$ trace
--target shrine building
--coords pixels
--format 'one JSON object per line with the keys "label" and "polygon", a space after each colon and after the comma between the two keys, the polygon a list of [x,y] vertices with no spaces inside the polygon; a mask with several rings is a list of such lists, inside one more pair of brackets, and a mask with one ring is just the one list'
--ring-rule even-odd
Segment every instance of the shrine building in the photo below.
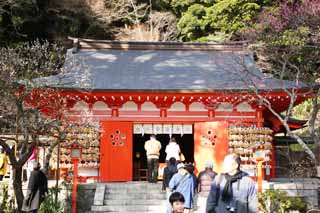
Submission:
{"label": "shrine building", "polygon": [[[215,44],[209,43],[149,42],[129,42],[103,41],[74,38],[74,46],[67,51],[63,72],[57,75],[41,78],[36,80],[42,89],[35,91],[30,99],[33,104],[41,106],[42,112],[49,116],[53,116],[54,112],[59,112],[59,118],[71,123],[82,120],[88,122],[87,126],[66,126],[68,143],[74,141],[82,146],[82,157],[80,166],[83,170],[83,176],[92,176],[101,181],[123,181],[142,180],[146,165],[144,142],[149,139],[150,134],[155,134],[162,145],[160,160],[162,167],[165,162],[165,148],[171,137],[175,137],[187,162],[194,163],[197,172],[203,170],[206,160],[214,160],[214,170],[222,172],[221,164],[225,155],[229,152],[239,153],[242,160],[242,168],[252,176],[256,176],[256,164],[253,158],[253,153],[257,147],[265,151],[266,157],[264,165],[265,178],[276,177],[273,137],[281,128],[281,123],[262,103],[257,94],[269,101],[273,109],[279,113],[285,111],[289,106],[290,98],[285,91],[296,87],[298,92],[294,105],[300,104],[310,96],[306,85],[265,76],[257,67],[252,54],[244,43]],[[61,168],[69,166],[68,153],[63,151],[60,160]],[[41,93],[49,89],[55,98],[44,98]],[[64,109],[57,107],[56,103],[64,103]],[[99,128],[98,132],[90,126],[90,122]],[[299,128],[295,122],[292,126]]]}

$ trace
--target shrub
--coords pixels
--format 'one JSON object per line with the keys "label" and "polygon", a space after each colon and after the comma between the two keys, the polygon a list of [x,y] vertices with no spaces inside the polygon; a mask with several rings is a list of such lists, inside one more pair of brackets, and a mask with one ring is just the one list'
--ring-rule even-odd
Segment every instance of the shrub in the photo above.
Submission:
{"label": "shrub", "polygon": [[63,205],[59,199],[56,203],[55,200],[55,194],[57,190],[60,191],[60,189],[55,187],[51,188],[50,188],[48,193],[45,199],[42,203],[40,207],[40,213],[52,213],[63,212]]}
{"label": "shrub", "polygon": [[282,191],[278,190],[266,190],[266,191],[260,194],[259,197],[259,203],[263,213],[283,213],[288,212],[291,210],[298,210],[301,212],[305,212],[307,211],[308,203],[303,198],[299,197],[292,197],[288,196],[287,192]]}

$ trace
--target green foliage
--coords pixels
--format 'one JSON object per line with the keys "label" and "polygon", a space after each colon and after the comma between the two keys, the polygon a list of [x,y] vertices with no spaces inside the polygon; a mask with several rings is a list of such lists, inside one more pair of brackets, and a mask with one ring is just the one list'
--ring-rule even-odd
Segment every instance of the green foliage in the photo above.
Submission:
{"label": "green foliage", "polygon": [[9,212],[7,211],[8,209],[8,202],[9,198],[8,193],[8,184],[3,182],[0,182],[0,193],[1,191],[0,196],[0,213],[2,213]]}
{"label": "green foliage", "polygon": [[187,11],[189,7],[198,2],[196,1],[198,0],[172,0],[171,3],[171,7],[172,7],[174,12],[179,16],[180,16],[185,12]]}
{"label": "green foliage", "polygon": [[[289,147],[291,151],[304,151],[303,147],[299,144],[290,144]],[[307,144],[307,145],[310,149],[314,149],[315,147],[315,145],[313,144]]]}
{"label": "green foliage", "polygon": [[85,34],[91,25],[98,26],[100,32],[96,38],[102,38],[109,39],[113,36],[109,32],[109,28],[103,26],[96,16],[93,16],[89,9],[84,5],[82,5],[82,9],[73,9],[62,7],[59,3],[51,0],[36,1],[24,0],[17,0],[12,3],[4,6],[0,6],[0,46],[10,46],[13,44],[28,41],[32,41],[36,39],[57,40],[65,39],[67,36],[86,37]]}
{"label": "green foliage", "polygon": [[42,203],[39,210],[40,213],[52,213],[63,212],[63,206],[62,202],[58,200],[59,201],[55,202],[55,193],[60,191],[59,187],[58,189],[54,187],[52,188],[50,188],[48,193],[45,199]]}
{"label": "green foliage", "polygon": [[[305,120],[309,120],[310,117],[312,112],[313,108],[312,100],[310,99],[306,101],[293,108],[292,114],[294,118]],[[309,129],[307,128],[302,128],[304,129],[297,130],[297,134],[298,134],[301,136],[310,136]],[[320,123],[317,119],[315,122],[315,131],[318,133],[316,134],[320,134]],[[320,102],[320,97],[318,97],[318,102]]]}
{"label": "green foliage", "polygon": [[12,200],[10,200],[9,192],[8,190],[9,186],[9,182],[7,181],[1,181],[0,184],[0,213],[13,213],[17,212],[16,210],[12,208],[13,204],[12,205]]}
{"label": "green foliage", "polygon": [[183,40],[190,41],[195,40],[205,35],[205,31],[210,29],[206,29],[208,25],[205,19],[205,18],[207,14],[207,8],[206,8],[202,5],[198,4],[194,4],[188,8],[187,12],[182,16],[177,25],[178,28],[181,33]]}
{"label": "green foliage", "polygon": [[221,0],[209,8],[208,15],[208,19],[212,28],[226,33],[233,33],[238,31],[249,25],[250,21],[257,15],[261,8],[261,6],[254,1],[250,0]]}
{"label": "green foliage", "polygon": [[[246,26],[250,25],[251,21],[256,17],[261,9],[262,5],[255,3],[257,1],[247,0],[221,0],[214,2],[213,1],[207,2],[195,3],[191,1],[180,1],[174,2],[173,8],[179,9],[179,13],[183,13],[178,23],[178,28],[181,34],[182,41],[224,41],[231,38],[232,35],[243,30]],[[178,3],[181,6],[177,7]]]}
{"label": "green foliage", "polygon": [[285,213],[290,211],[291,210],[298,210],[301,212],[306,212],[308,205],[308,203],[301,198],[299,197],[289,197],[287,193],[283,191],[277,190],[267,190],[260,194],[259,197],[259,203],[261,208],[264,213]]}

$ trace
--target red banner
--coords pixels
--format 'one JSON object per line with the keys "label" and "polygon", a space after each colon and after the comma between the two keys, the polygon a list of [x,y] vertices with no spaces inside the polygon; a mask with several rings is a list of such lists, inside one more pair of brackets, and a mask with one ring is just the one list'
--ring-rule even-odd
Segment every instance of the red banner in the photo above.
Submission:
{"label": "red banner", "polygon": [[228,122],[204,122],[202,123],[195,123],[194,128],[194,158],[196,167],[198,172],[202,171],[204,168],[207,160],[212,160],[213,164],[213,170],[219,173],[223,172],[222,171],[222,166],[225,154],[228,154]]}

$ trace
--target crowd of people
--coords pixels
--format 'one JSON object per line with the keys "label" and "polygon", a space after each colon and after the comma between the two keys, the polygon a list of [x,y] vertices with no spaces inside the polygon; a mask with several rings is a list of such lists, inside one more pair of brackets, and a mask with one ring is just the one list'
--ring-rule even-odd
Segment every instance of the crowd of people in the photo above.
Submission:
{"label": "crowd of people", "polygon": [[[208,160],[205,164],[205,169],[196,176],[194,173],[194,166],[191,164],[184,164],[181,159],[181,150],[175,139],[171,138],[169,143],[165,148],[167,165],[164,169],[163,176],[163,189],[166,193],[168,202],[167,209],[167,213],[188,213],[195,209],[194,199],[197,194],[197,199],[196,208],[198,213],[227,213],[231,212],[246,213],[258,213],[258,203],[257,190],[255,182],[246,172],[240,170],[241,160],[237,154],[229,154],[225,156],[223,164],[223,173],[217,174],[214,170],[212,161]],[[148,165],[148,181],[152,183],[156,183],[158,178],[159,157],[161,148],[161,143],[157,140],[155,135],[151,135],[150,140],[146,141],[145,145],[145,149],[147,153]]]}

